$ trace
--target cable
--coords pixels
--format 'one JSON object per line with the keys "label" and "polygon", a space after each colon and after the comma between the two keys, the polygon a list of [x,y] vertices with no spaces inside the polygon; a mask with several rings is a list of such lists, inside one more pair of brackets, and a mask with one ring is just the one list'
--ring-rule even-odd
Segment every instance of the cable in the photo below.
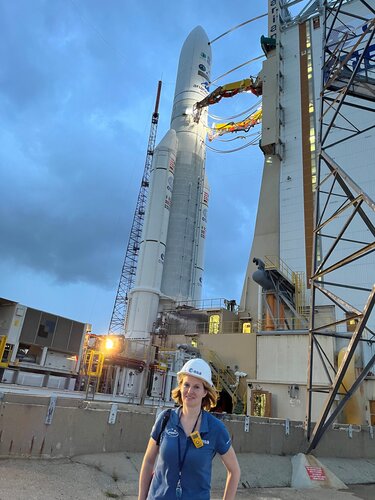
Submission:
{"label": "cable", "polygon": [[231,73],[244,66],[260,59],[262,59],[266,57],[263,53],[262,55],[256,57],[246,62],[245,62],[238,66],[230,70],[222,75],[218,77],[214,80],[208,83],[211,84],[209,85],[213,84],[220,79],[225,76],[226,76]]}
{"label": "cable", "polygon": [[212,146],[206,145],[206,146],[208,149],[216,153],[225,154],[227,154],[239,151],[248,147],[255,144],[253,144],[249,143],[241,147],[234,149],[226,151],[216,149],[211,147]]}
{"label": "cable", "polygon": [[221,142],[225,143],[227,142],[231,142],[238,139],[247,139],[247,136],[237,136],[231,139],[225,139],[227,140],[221,139],[217,139],[216,142]]}
{"label": "cable", "polygon": [[209,42],[209,45],[213,43],[226,35],[243,26],[249,23],[264,17],[268,15],[268,11],[267,13],[263,14],[244,22],[232,28]]}
{"label": "cable", "polygon": [[243,115],[244,114],[250,112],[254,109],[260,106],[262,102],[262,101],[260,98],[254,105],[240,113],[236,115],[229,117],[225,118],[223,117],[219,117],[215,115],[208,113],[208,116],[214,120],[225,121],[229,121]]}
{"label": "cable", "polygon": [[254,138],[253,140],[242,146],[241,147],[226,151],[220,150],[213,148],[207,144],[206,145],[207,148],[212,151],[217,153],[226,154],[239,151],[248,147],[252,145],[257,145],[257,142]]}
{"label": "cable", "polygon": [[237,136],[231,139],[217,139],[216,143],[217,142],[231,142],[238,139],[246,139],[251,136],[256,136],[254,140],[253,138],[253,142],[256,138],[256,140],[260,137],[260,133],[258,132],[254,132],[254,133],[246,135],[247,136]]}

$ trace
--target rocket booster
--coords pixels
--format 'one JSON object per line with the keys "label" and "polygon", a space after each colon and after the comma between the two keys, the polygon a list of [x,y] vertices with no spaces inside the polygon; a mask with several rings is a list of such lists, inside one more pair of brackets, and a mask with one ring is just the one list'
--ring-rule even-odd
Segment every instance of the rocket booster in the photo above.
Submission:
{"label": "rocket booster", "polygon": [[150,174],[150,189],[143,227],[143,234],[137,266],[135,285],[130,292],[125,325],[125,331],[128,336],[139,339],[148,338],[157,315],[166,246],[169,217],[174,178],[174,173],[178,141],[174,130],[170,129],[155,149]]}
{"label": "rocket booster", "polygon": [[148,339],[158,313],[160,298],[177,301],[199,300],[201,297],[209,189],[205,173],[205,140],[207,128],[207,109],[202,111],[198,124],[194,121],[192,113],[194,104],[207,96],[210,76],[211,50],[207,36],[202,27],[198,26],[189,34],[182,48],[179,61],[170,130],[155,149],[151,171],[149,193],[142,234],[142,238],[134,288],[130,291],[125,326],[125,336],[134,339]]}

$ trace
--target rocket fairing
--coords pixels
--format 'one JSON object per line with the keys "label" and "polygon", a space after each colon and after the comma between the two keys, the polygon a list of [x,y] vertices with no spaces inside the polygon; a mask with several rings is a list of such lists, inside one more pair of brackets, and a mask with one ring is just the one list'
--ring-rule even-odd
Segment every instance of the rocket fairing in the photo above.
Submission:
{"label": "rocket fairing", "polygon": [[211,50],[208,38],[202,27],[198,26],[189,35],[185,41],[180,54],[170,129],[155,150],[151,171],[150,185],[134,288],[130,291],[125,326],[125,336],[134,339],[148,339],[159,310],[160,299],[179,301],[199,300],[201,297],[209,189],[205,171],[205,141],[207,129],[207,109],[203,109],[198,124],[194,120],[192,112],[194,104],[207,96],[210,77],[211,59]]}

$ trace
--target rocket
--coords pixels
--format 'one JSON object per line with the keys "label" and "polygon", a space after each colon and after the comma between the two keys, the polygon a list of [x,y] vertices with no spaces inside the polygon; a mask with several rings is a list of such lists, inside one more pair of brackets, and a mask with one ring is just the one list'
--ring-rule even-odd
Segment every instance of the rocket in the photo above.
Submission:
{"label": "rocket", "polygon": [[164,301],[187,302],[200,300],[201,296],[204,266],[204,246],[206,234],[209,188],[205,172],[207,120],[207,107],[202,111],[198,123],[193,119],[193,105],[206,97],[209,91],[211,60],[211,50],[208,38],[203,28],[199,25],[188,36],[184,43],[180,54],[171,120],[171,127],[155,149],[150,174],[150,184],[134,287],[129,293],[127,312],[125,323],[125,334],[127,338],[145,340],[149,338],[158,313]]}

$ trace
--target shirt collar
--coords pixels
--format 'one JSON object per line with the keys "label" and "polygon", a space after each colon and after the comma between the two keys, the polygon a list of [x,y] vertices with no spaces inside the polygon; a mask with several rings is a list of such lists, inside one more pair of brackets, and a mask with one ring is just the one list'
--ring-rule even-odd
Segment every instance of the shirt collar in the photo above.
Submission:
{"label": "shirt collar", "polygon": [[[200,433],[207,432],[208,432],[208,412],[202,409],[202,413],[200,429]],[[182,429],[183,429],[179,419],[179,414],[181,406],[180,408],[175,408],[173,411],[173,423]]]}

